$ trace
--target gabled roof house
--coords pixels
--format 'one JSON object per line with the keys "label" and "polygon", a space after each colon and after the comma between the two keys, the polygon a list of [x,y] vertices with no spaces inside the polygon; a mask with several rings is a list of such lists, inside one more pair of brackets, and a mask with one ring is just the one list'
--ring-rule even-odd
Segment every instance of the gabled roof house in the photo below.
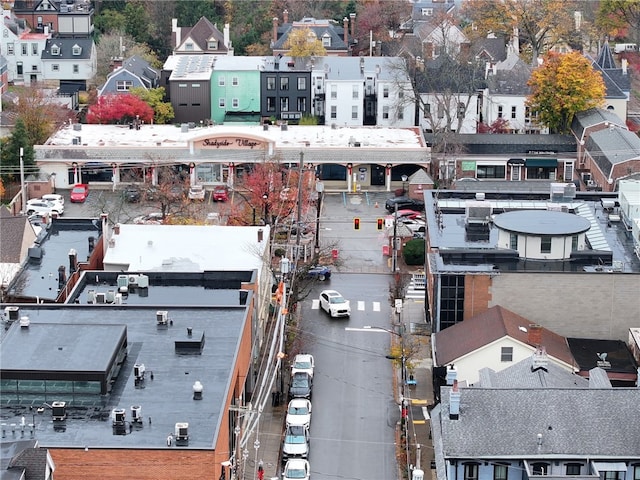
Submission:
{"label": "gabled roof house", "polygon": [[134,55],[117,67],[108,76],[106,81],[98,91],[99,96],[108,93],[127,93],[131,88],[138,87],[149,89],[158,87],[160,75],[159,71],[151,67],[149,63],[140,56]]}
{"label": "gabled roof house", "polygon": [[206,17],[201,17],[193,27],[179,27],[177,19],[172,19],[172,42],[174,55],[185,54],[233,55],[233,50],[230,38],[230,29],[229,24],[225,24],[224,28],[224,32],[220,32],[215,24],[211,23]]}

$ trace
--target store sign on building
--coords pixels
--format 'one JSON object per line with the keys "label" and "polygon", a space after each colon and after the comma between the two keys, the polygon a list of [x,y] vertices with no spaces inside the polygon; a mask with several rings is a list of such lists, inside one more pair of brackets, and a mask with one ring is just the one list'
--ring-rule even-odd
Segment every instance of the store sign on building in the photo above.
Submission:
{"label": "store sign on building", "polygon": [[265,147],[265,142],[251,138],[233,137],[216,137],[214,138],[206,138],[195,143],[199,146],[205,148],[242,149],[252,149]]}

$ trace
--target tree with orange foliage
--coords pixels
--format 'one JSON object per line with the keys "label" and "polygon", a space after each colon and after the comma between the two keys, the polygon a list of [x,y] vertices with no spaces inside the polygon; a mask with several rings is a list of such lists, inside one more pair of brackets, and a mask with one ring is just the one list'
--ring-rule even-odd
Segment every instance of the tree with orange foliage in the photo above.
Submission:
{"label": "tree with orange foliage", "polygon": [[152,123],[154,116],[154,112],[152,108],[138,97],[131,94],[110,94],[99,97],[97,102],[89,108],[86,118],[87,123],[94,124],[106,124],[125,123],[132,122],[137,119],[145,123]]}
{"label": "tree with orange foliage", "polygon": [[574,115],[578,112],[603,105],[606,88],[601,73],[595,70],[588,59],[578,52],[559,54],[550,52],[545,58],[541,66],[534,70],[528,84],[531,88],[531,93],[527,99],[527,106],[534,112],[538,112],[538,119],[541,124],[546,125],[553,133],[568,133]]}

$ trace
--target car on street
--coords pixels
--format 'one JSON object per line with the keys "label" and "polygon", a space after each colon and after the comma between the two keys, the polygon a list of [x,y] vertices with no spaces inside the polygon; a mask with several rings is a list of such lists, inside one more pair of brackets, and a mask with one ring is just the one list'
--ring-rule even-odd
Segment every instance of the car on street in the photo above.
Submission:
{"label": "car on street", "polygon": [[309,427],[311,418],[312,404],[308,399],[300,398],[295,398],[289,401],[287,409],[286,420],[285,422],[287,426],[304,426]]}
{"label": "car on street", "polygon": [[34,214],[47,215],[54,215],[62,216],[64,212],[64,208],[62,205],[51,202],[35,199],[27,202],[26,209],[26,213],[29,217]]}
{"label": "car on street", "polygon": [[75,184],[72,188],[70,195],[70,201],[73,203],[84,203],[88,197],[89,191],[89,186],[86,184]]}
{"label": "car on street", "polygon": [[191,200],[204,200],[206,192],[203,185],[197,184],[196,184],[189,186],[188,197]]}
{"label": "car on street", "polygon": [[289,459],[286,463],[283,472],[283,480],[310,480],[310,465],[308,460],[304,459]]}
{"label": "car on street", "polygon": [[386,200],[385,205],[386,210],[391,213],[394,213],[396,208],[399,210],[403,209],[407,209],[417,211],[424,211],[424,201],[414,199],[404,196],[399,197],[394,197]]}
{"label": "car on street", "polygon": [[291,381],[289,389],[289,398],[305,398],[310,399],[312,392],[312,377],[308,373],[302,372],[298,372],[291,375]]}
{"label": "car on street", "polygon": [[212,200],[216,202],[220,201],[221,202],[226,202],[228,199],[228,192],[227,187],[222,185],[219,185],[214,187],[212,194]]}
{"label": "car on street", "polygon": [[350,306],[350,302],[343,297],[338,291],[332,290],[323,290],[319,297],[320,308],[322,309],[332,317],[337,317],[350,316],[351,311]]}
{"label": "car on street", "polygon": [[298,372],[303,372],[308,373],[312,378],[314,371],[314,359],[313,355],[309,354],[297,354],[294,358],[294,360],[291,366],[291,373],[292,375]]}
{"label": "car on street", "polygon": [[286,427],[283,445],[283,462],[291,458],[307,458],[309,451],[309,432],[307,427],[302,425],[291,425]]}
{"label": "car on street", "polygon": [[128,185],[123,192],[123,196],[125,201],[131,203],[138,203],[141,199],[141,192],[138,186],[134,185]]}
{"label": "car on street", "polygon": [[331,268],[327,266],[315,265],[316,266],[311,266],[307,272],[307,277],[309,278],[316,279],[322,281],[330,279],[331,275]]}

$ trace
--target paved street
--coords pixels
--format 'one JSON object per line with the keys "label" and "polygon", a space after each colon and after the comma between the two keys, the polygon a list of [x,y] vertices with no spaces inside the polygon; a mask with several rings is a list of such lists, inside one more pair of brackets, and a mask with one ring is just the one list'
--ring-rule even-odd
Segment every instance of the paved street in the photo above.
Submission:
{"label": "paved street", "polygon": [[[345,331],[345,327],[358,328],[369,325],[391,328],[396,318],[390,303],[391,270],[389,257],[383,255],[383,245],[389,244],[384,232],[376,230],[377,219],[388,215],[383,204],[390,195],[385,192],[353,194],[330,192],[324,194],[318,242],[323,250],[338,250],[338,259],[331,280],[317,283],[298,311],[297,322],[289,327],[295,332],[295,339],[288,353],[289,359],[297,353],[312,353],[316,361],[312,402],[313,406],[310,449],[312,476],[316,479],[382,479],[401,478],[397,460],[398,450],[403,450],[399,437],[401,395],[411,400],[407,433],[410,440],[410,457],[415,465],[415,443],[421,443],[421,465],[428,468],[432,454],[428,441],[427,405],[432,404],[428,335],[414,371],[415,383],[402,387],[399,372],[388,358],[393,337],[386,333]],[[280,461],[286,402],[285,398],[279,405],[269,405],[262,414],[258,430],[247,444],[248,451],[243,478],[254,478],[261,460],[265,478],[280,477],[282,465]],[[65,217],[95,216],[108,211],[113,222],[129,222],[138,216],[159,210],[154,204],[123,202],[120,191],[92,189],[86,204],[72,204],[67,199]],[[319,309],[318,293],[325,288],[336,289],[352,302],[351,319],[332,319]],[[419,290],[408,294],[400,319],[411,333],[411,324],[424,322],[424,292]],[[205,218],[208,213],[224,210],[225,204],[194,203],[195,215]],[[360,230],[353,229],[353,218],[360,218]],[[258,450],[253,449],[256,438],[260,441]],[[403,272],[407,269],[399,262]]]}

